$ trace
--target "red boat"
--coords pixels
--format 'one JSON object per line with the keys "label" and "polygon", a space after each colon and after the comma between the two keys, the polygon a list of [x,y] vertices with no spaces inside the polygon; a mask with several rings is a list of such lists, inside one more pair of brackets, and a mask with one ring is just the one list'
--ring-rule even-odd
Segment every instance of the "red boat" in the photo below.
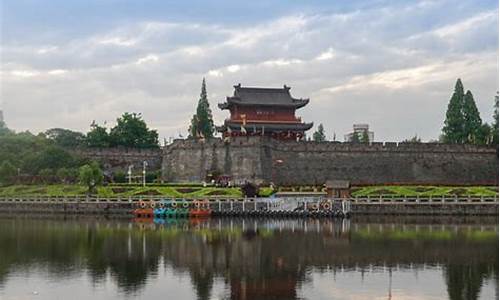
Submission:
{"label": "red boat", "polygon": [[154,217],[154,213],[152,208],[140,208],[133,210],[133,212],[132,212],[136,217],[137,218],[152,218]]}
{"label": "red boat", "polygon": [[210,208],[209,202],[207,201],[194,201],[194,208],[190,209],[189,212],[189,217],[196,218],[203,218],[210,217],[212,213],[212,211]]}

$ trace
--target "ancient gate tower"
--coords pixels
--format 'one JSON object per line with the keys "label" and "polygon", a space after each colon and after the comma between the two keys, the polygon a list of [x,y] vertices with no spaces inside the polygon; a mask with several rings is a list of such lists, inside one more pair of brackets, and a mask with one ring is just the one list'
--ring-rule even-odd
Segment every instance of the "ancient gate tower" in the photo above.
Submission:
{"label": "ancient gate tower", "polygon": [[288,140],[299,140],[303,138],[306,131],[312,127],[314,123],[303,123],[301,118],[295,116],[295,110],[303,107],[309,103],[309,99],[297,99],[292,97],[290,93],[290,87],[284,85],[283,88],[269,88],[243,87],[239,84],[234,86],[234,92],[233,96],[227,97],[225,102],[218,105],[220,109],[228,109],[230,112],[230,118],[225,120],[222,126],[217,127],[217,130],[222,133],[224,138],[239,136],[270,136],[277,139]]}

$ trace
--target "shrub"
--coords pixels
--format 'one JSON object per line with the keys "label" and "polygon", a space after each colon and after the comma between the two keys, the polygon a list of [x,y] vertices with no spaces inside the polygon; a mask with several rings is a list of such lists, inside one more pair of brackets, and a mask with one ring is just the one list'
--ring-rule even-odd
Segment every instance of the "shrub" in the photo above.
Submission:
{"label": "shrub", "polygon": [[16,168],[8,161],[4,161],[0,166],[0,183],[5,184],[7,184],[11,182],[13,177],[16,175]]}

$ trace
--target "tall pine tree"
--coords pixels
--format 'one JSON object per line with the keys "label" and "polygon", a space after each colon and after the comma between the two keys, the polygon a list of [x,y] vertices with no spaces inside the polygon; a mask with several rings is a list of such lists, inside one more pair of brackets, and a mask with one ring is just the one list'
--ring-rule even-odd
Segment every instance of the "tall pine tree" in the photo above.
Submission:
{"label": "tall pine tree", "polygon": [[492,137],[492,144],[498,146],[499,144],[499,96],[497,91],[497,95],[495,97],[494,112],[493,116],[494,120],[492,126],[491,125]]}
{"label": "tall pine tree", "polygon": [[196,112],[191,121],[189,132],[190,137],[199,138],[209,138],[213,137],[214,133],[214,124],[211,111],[208,100],[207,95],[205,79],[203,78],[200,96]]}
{"label": "tall pine tree", "polygon": [[313,133],[313,140],[316,142],[322,142],[326,140],[326,136],[324,132],[324,128],[322,124],[319,124],[317,131]]}
{"label": "tall pine tree", "polygon": [[463,107],[462,111],[464,120],[463,128],[464,132],[464,142],[474,144],[481,144],[483,143],[481,135],[483,130],[482,125],[482,121],[480,115],[473,97],[472,93],[468,90],[464,97]]}
{"label": "tall pine tree", "polygon": [[450,100],[446,114],[445,125],[442,130],[443,132],[443,139],[445,143],[463,143],[465,139],[464,128],[464,118],[462,110],[464,101],[464,91],[462,83],[460,79],[457,79],[454,92]]}

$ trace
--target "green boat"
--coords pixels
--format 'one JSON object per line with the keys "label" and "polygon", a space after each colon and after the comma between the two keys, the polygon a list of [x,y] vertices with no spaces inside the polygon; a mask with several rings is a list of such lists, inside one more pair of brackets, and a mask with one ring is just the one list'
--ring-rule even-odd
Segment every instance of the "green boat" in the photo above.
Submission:
{"label": "green boat", "polygon": [[165,217],[170,218],[185,218],[189,217],[189,207],[186,205],[181,205],[185,203],[176,203],[175,207],[168,207],[165,212]]}

